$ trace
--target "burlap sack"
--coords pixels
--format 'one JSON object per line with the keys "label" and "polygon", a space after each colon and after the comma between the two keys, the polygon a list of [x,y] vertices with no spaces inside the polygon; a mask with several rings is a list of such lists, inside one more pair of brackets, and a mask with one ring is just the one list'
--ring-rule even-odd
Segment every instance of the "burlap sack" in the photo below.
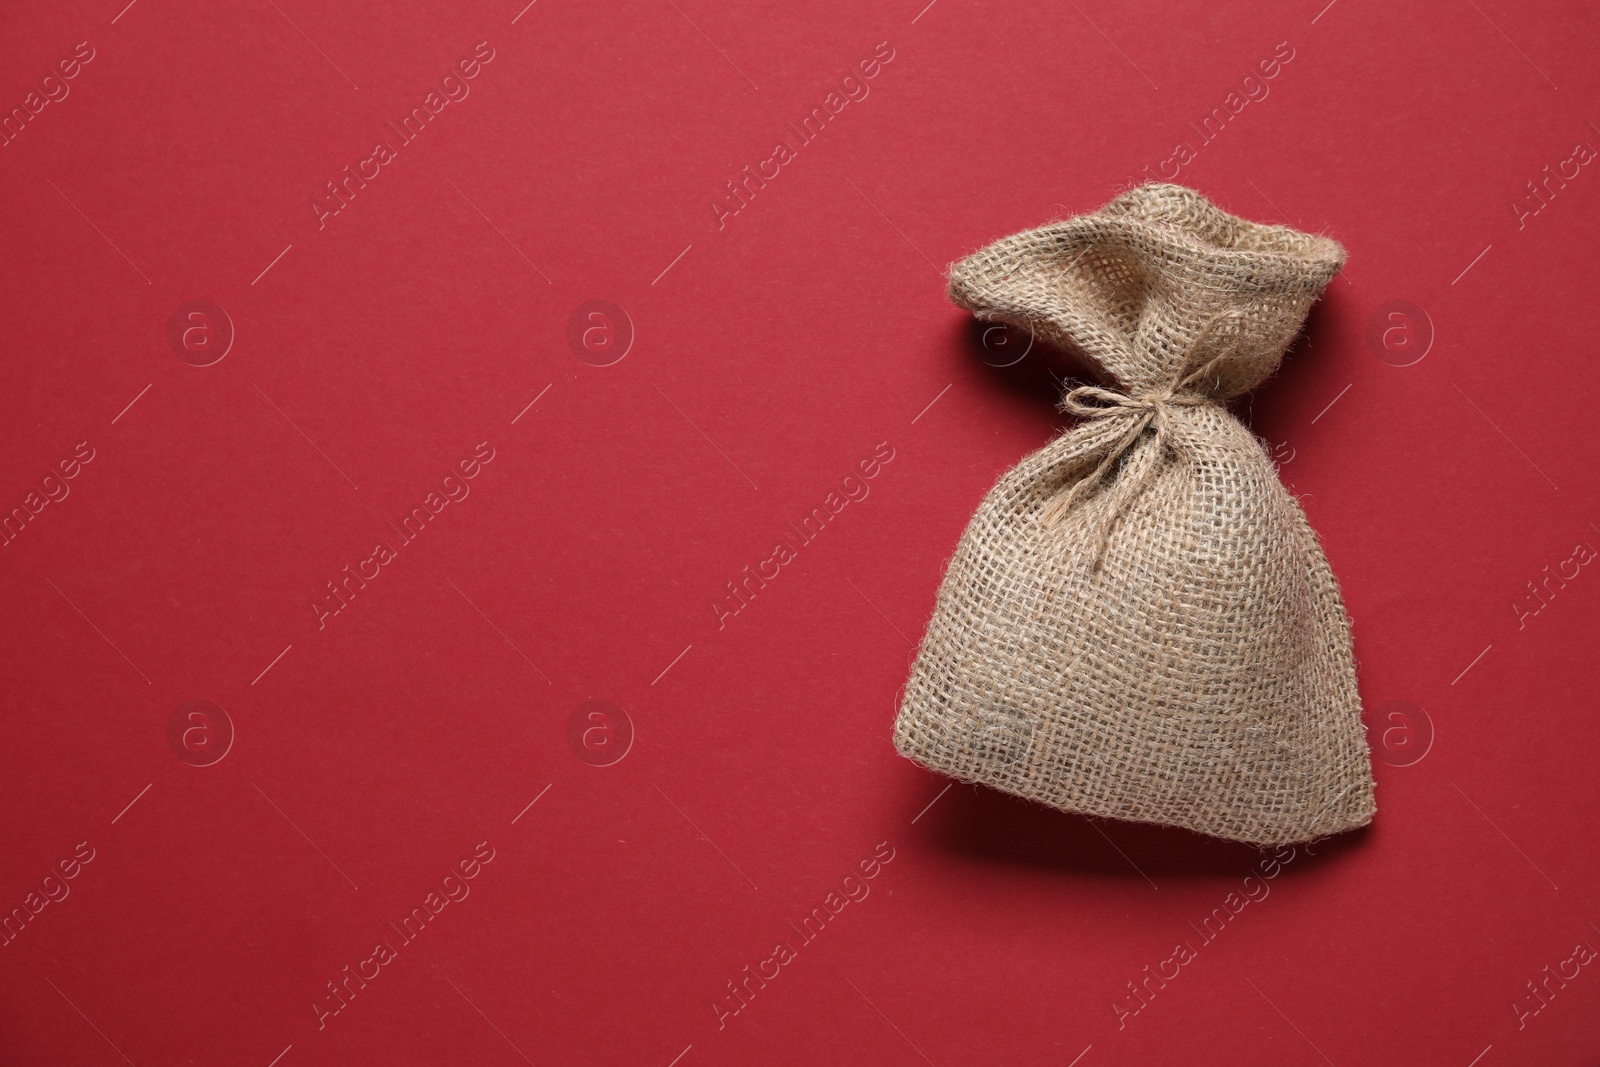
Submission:
{"label": "burlap sack", "polygon": [[1074,812],[1165,824],[1258,844],[1297,842],[1364,825],[1374,813],[1373,786],[1343,601],[1319,543],[1258,440],[1222,405],[1272,375],[1312,304],[1344,263],[1344,249],[1331,239],[1238,219],[1182,186],[1146,185],[1118,197],[1099,211],[1000,240],[951,267],[949,294],[980,318],[1008,323],[1087,358],[1106,385],[1074,388],[1062,404],[1080,423],[999,479],[971,521],[947,570],[895,724],[898,751],[932,769]]}

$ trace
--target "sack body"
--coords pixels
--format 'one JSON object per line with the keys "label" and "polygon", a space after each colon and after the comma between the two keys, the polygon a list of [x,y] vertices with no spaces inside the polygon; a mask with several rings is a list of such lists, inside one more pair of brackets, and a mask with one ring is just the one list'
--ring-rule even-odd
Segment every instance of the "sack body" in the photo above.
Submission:
{"label": "sack body", "polygon": [[970,521],[945,576],[897,716],[893,738],[900,753],[932,769],[1073,812],[1163,824],[1262,845],[1303,841],[1367,824],[1376,809],[1347,621],[1340,592],[1317,538],[1258,440],[1223,405],[1273,374],[1312,304],[1343,264],[1344,250],[1331,239],[1238,219],[1181,186],[1152,185],[1130,190],[1099,211],[1003,239],[951,267],[950,296],[985,320],[1005,322],[1084,357],[1106,384],[1073,389],[1063,405],[1082,421],[999,479]]}

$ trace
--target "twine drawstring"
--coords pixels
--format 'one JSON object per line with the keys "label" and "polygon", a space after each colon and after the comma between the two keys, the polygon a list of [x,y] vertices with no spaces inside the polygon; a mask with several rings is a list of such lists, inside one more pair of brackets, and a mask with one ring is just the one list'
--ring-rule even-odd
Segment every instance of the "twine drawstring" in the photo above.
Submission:
{"label": "twine drawstring", "polygon": [[[1101,485],[1110,470],[1142,436],[1146,429],[1154,429],[1154,446],[1143,458],[1144,462],[1116,485],[1117,497],[1094,533],[1092,568],[1099,569],[1113,528],[1156,472],[1169,444],[1172,412],[1175,407],[1195,407],[1216,402],[1212,396],[1187,390],[1210,374],[1222,360],[1234,353],[1233,345],[1161,392],[1133,394],[1091,385],[1077,386],[1065,395],[1060,406],[1063,411],[1085,420],[1131,419],[1126,431],[1111,440],[1097,466],[1055,499],[1040,518],[1044,526],[1052,526]],[[1189,345],[1183,362],[1192,357],[1221,323],[1243,319],[1242,313],[1231,311],[1212,318]]]}

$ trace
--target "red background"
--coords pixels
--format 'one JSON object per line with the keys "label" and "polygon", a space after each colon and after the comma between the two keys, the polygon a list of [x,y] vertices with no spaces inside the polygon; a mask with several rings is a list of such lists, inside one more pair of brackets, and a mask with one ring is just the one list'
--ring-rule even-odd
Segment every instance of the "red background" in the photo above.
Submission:
{"label": "red background", "polygon": [[[1591,965],[1538,1001],[1526,985],[1597,945],[1593,644],[1600,635],[1600,577],[1587,569],[1517,614],[1528,583],[1599,545],[1592,324],[1600,176],[1591,164],[1536,205],[1525,185],[1600,138],[1600,11],[1585,3],[1300,1],[738,5],[700,0],[421,2],[394,8],[289,0],[9,3],[0,17],[0,107],[13,108],[82,40],[95,56],[0,152],[7,327],[0,397],[0,507],[9,515],[81,441],[95,457],[0,550],[4,707],[0,908],[28,913],[0,952],[0,1062],[312,1064],[1199,1063],[1594,1064],[1600,975]],[[1006,233],[1095,208],[1157,168],[1281,41],[1294,56],[1178,176],[1230,211],[1337,236],[1351,255],[1282,371],[1246,409],[1323,538],[1352,614],[1379,790],[1374,826],[1297,853],[1210,944],[1192,930],[1262,862],[1255,849],[1039,809],[928,774],[893,753],[892,714],[947,557],[985,489],[1063,425],[1043,350],[1009,367],[943,294],[943,265]],[[322,630],[308,604],[483,441],[495,459]],[[311,202],[482,40],[495,50],[469,87],[320,229]],[[881,441],[894,450],[869,489],[721,628],[711,604]],[[721,229],[710,203],[882,41],[894,59]],[[495,859],[320,1030],[316,999],[485,840]],[[168,318],[191,299],[220,306],[237,335],[222,361],[193,367],[167,341]],[[593,299],[620,306],[636,336],[620,362],[594,367],[567,343],[568,320]],[[567,724],[590,698],[620,705],[635,737],[620,763],[592,766]],[[894,857],[811,943],[789,929],[885,842]],[[712,1002],[783,939],[798,953],[722,1027]],[[193,699],[224,708],[234,739],[213,765],[222,723],[170,742],[169,720]],[[1182,941],[1198,956],[1142,1005],[1127,988]],[[94,853],[35,915],[47,876],[83,841]]]}

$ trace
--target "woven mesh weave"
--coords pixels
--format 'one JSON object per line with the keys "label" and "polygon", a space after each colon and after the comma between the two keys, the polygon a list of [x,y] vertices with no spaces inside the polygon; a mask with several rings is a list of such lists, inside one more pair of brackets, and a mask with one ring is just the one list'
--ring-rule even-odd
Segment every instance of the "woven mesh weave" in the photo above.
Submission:
{"label": "woven mesh weave", "polygon": [[1364,825],[1376,809],[1344,604],[1318,540],[1257,439],[1222,406],[1273,373],[1310,307],[1344,263],[1344,250],[1331,239],[1238,219],[1182,186],[1148,185],[1128,191],[1097,212],[1005,238],[951,266],[949,294],[980,318],[1012,324],[1089,358],[1107,384],[1065,405],[1086,418],[1002,477],[974,515],[949,566],[896,719],[895,744],[901,753],[932,769],[1074,812],[1170,825],[1257,844],[1297,842]]}

